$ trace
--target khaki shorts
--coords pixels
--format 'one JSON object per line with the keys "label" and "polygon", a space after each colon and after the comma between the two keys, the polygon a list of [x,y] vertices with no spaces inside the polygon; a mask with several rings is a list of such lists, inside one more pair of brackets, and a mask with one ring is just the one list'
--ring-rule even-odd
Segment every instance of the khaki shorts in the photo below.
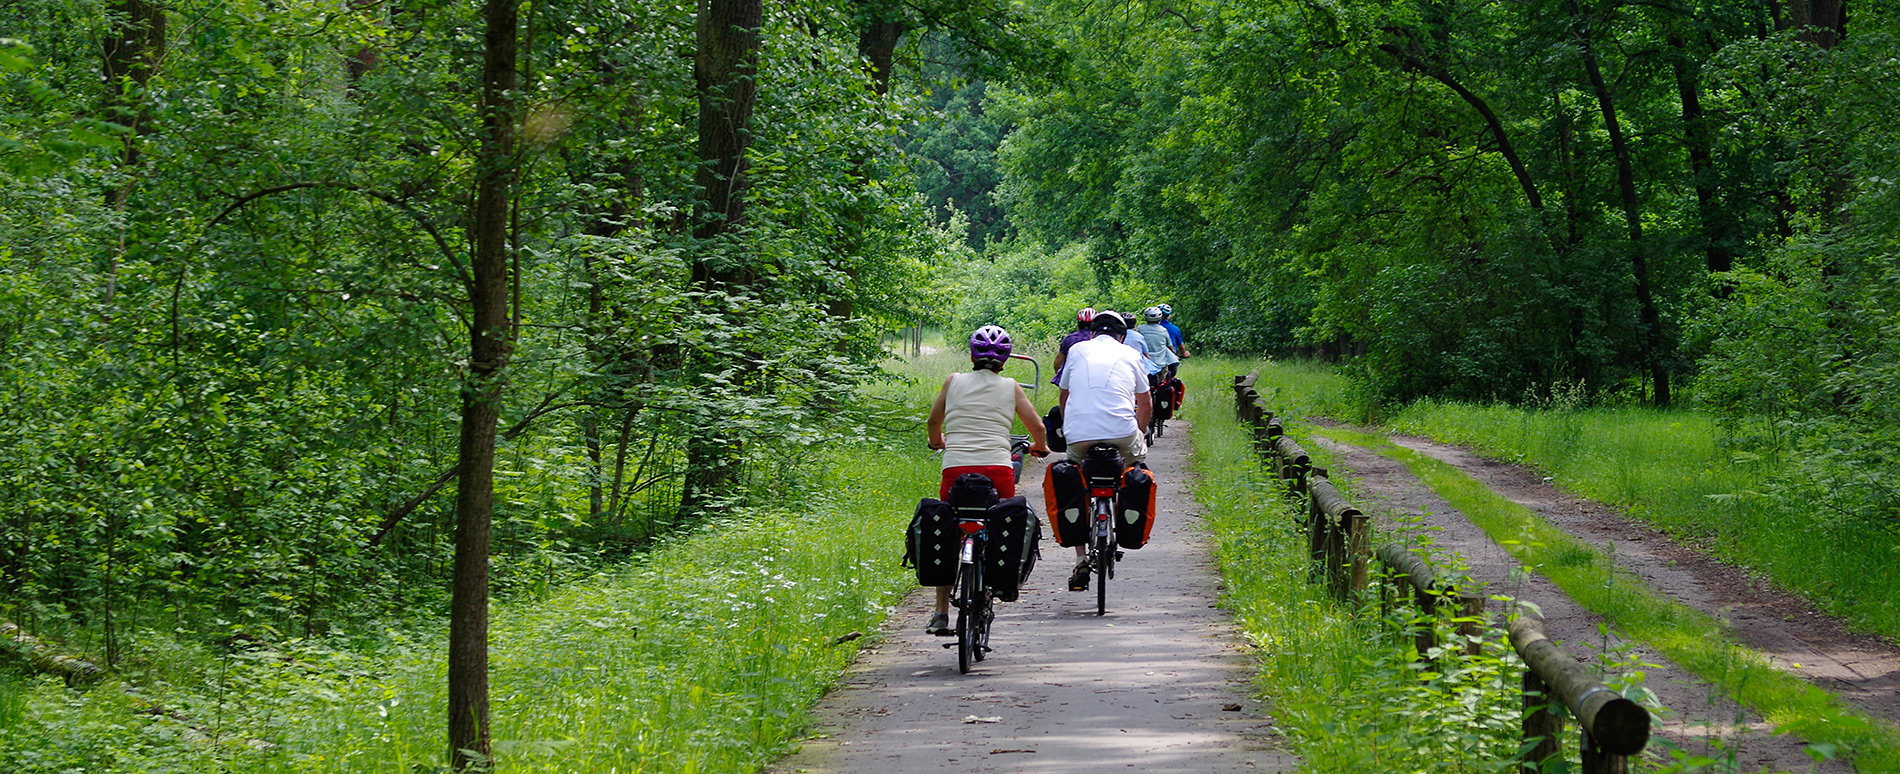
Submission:
{"label": "khaki shorts", "polygon": [[1121,438],[1083,441],[1079,442],[1071,441],[1067,443],[1067,454],[1070,459],[1079,463],[1085,459],[1089,448],[1100,443],[1108,443],[1119,447],[1125,464],[1144,461],[1146,449],[1142,434],[1138,432]]}

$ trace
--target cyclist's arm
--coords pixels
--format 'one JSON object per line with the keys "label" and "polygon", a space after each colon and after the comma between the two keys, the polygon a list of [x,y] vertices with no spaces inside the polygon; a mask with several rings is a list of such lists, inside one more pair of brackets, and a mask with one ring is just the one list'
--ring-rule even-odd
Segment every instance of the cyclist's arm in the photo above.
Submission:
{"label": "cyclist's arm", "polygon": [[1152,400],[1150,392],[1144,391],[1135,394],[1135,404],[1137,424],[1138,428],[1147,428],[1151,419],[1152,407]]}
{"label": "cyclist's arm", "polygon": [[1034,406],[1021,386],[1016,385],[1016,414],[1032,440],[1031,451],[1040,455],[1045,455],[1050,452],[1046,440],[1046,429]]}
{"label": "cyclist's arm", "polygon": [[952,377],[946,377],[944,384],[935,398],[927,421],[928,435],[928,448],[935,450],[945,448],[945,442],[943,434],[943,427],[945,419],[947,390]]}
{"label": "cyclist's arm", "polygon": [[1059,385],[1063,369],[1066,363],[1067,354],[1066,350],[1060,352],[1053,362],[1051,383]]}

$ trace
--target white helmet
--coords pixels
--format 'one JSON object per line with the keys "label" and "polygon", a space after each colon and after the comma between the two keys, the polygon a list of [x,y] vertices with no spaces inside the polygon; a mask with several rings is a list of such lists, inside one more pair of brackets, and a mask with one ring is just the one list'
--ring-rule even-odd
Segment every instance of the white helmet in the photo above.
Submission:
{"label": "white helmet", "polygon": [[1165,315],[1164,311],[1158,306],[1151,306],[1144,310],[1143,315],[1146,320],[1151,323],[1159,323],[1164,319]]}

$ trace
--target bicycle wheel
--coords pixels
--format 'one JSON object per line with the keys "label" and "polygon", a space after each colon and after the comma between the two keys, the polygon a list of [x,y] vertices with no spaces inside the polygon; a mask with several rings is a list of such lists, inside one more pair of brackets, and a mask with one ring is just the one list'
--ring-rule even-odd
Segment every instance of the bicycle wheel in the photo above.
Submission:
{"label": "bicycle wheel", "polygon": [[1113,561],[1113,545],[1098,534],[1096,538],[1095,551],[1096,555],[1092,563],[1096,578],[1098,616],[1105,615],[1106,605],[1106,592],[1107,582],[1110,577],[1110,567]]}
{"label": "bicycle wheel", "polygon": [[960,673],[967,673],[974,662],[978,660],[980,613],[977,609],[980,585],[977,575],[977,565],[963,565],[959,574],[959,587],[960,595],[956,625],[958,641],[958,664]]}

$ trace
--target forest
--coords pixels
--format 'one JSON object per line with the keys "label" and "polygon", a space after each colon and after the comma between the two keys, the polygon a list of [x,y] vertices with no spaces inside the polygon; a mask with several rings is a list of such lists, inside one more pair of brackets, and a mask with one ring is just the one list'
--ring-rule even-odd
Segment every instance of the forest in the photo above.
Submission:
{"label": "forest", "polygon": [[[886,354],[899,331],[999,324],[1044,347],[1071,327],[1076,308],[1171,303],[1197,352],[1324,361],[1342,372],[1352,418],[1377,422],[1421,401],[1669,408],[1713,417],[1724,464],[1761,472],[1745,498],[1798,514],[1804,538],[1893,545],[1900,512],[1900,7],[1840,0],[1130,0],[529,1],[342,0],[16,0],[0,5],[0,622],[22,636],[0,652],[0,721],[68,687],[31,683],[27,643],[49,643],[128,676],[160,663],[307,646],[347,655],[436,631],[447,652],[446,693],[428,708],[458,769],[488,761],[490,602],[542,599],[837,485],[829,464],[916,443],[919,418]],[[81,740],[40,762],[0,738],[0,757],[24,771],[140,770]]]}

